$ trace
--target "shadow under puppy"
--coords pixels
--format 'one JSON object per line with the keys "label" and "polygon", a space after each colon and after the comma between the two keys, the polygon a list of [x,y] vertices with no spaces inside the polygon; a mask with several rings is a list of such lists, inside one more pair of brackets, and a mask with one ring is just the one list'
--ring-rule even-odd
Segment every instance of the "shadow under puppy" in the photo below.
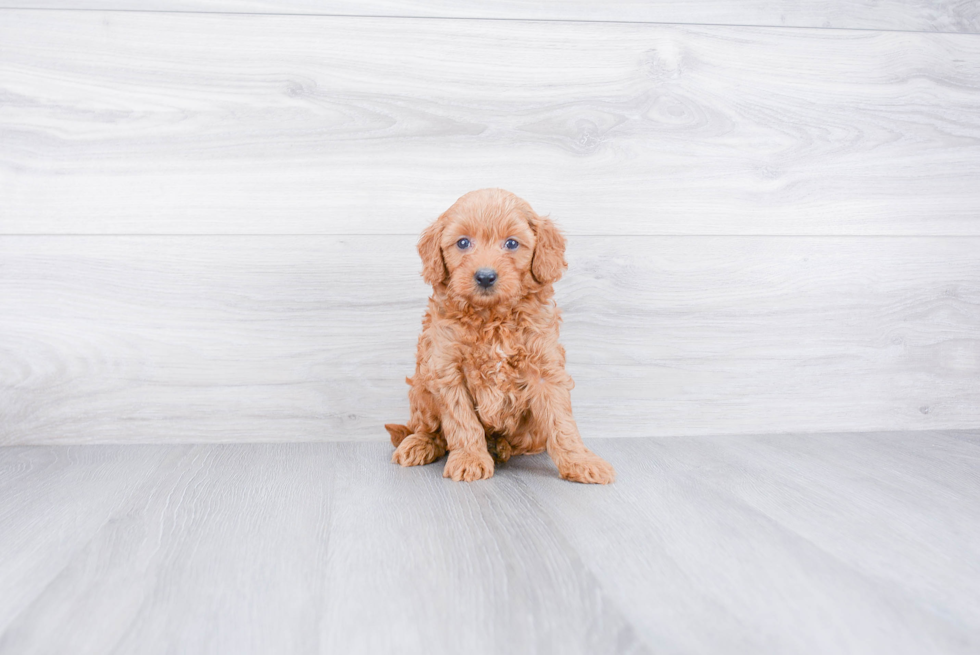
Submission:
{"label": "shadow under puppy", "polygon": [[524,200],[502,189],[484,189],[464,195],[423,232],[417,247],[423,262],[423,278],[433,287],[418,344],[415,377],[408,378],[411,415],[407,425],[385,425],[396,448],[392,460],[405,467],[431,463],[449,451],[443,477],[471,481],[492,477],[495,463],[506,461],[511,455],[539,453],[546,448],[562,478],[578,482],[607,484],[615,480],[614,468],[584,446],[572,415],[570,391],[575,384],[565,369],[565,351],[558,341],[560,314],[553,300],[553,286],[567,266],[564,256],[565,241],[551,220],[537,215]]}

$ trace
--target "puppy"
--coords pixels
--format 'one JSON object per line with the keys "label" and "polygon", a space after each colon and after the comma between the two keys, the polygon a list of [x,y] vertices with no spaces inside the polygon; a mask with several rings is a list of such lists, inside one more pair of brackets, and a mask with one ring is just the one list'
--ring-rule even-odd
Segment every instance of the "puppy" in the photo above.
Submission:
{"label": "puppy", "polygon": [[576,482],[606,484],[615,480],[614,468],[584,446],[572,415],[570,393],[574,382],[565,370],[565,351],[558,341],[560,314],[553,300],[553,286],[567,266],[564,256],[565,241],[551,220],[537,215],[523,199],[501,189],[484,189],[464,195],[423,232],[417,247],[423,263],[422,277],[433,287],[418,344],[415,377],[408,378],[411,413],[407,426],[391,424],[385,426],[396,449],[391,460],[405,467],[431,463],[449,451],[443,475],[457,481],[473,481],[492,477],[496,460],[504,463],[511,455],[539,453],[546,448],[562,478]]}

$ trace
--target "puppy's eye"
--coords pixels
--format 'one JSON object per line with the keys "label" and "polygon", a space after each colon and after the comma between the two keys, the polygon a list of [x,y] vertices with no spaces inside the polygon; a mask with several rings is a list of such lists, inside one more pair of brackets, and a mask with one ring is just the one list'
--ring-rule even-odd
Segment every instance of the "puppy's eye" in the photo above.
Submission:
{"label": "puppy's eye", "polygon": [[456,246],[461,250],[467,250],[471,245],[470,240],[466,238],[461,238],[456,242]]}
{"label": "puppy's eye", "polygon": [[506,249],[511,250],[515,250],[519,247],[519,243],[514,239],[510,238],[511,239],[507,239],[504,245]]}

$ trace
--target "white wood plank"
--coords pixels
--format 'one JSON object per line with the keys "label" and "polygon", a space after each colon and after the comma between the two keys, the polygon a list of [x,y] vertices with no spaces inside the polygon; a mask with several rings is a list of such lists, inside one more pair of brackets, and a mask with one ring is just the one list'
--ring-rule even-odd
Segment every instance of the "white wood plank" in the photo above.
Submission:
{"label": "white wood plank", "polygon": [[586,487],[561,481],[546,455],[515,458],[484,483],[464,484],[443,480],[439,465],[404,470],[388,462],[389,444],[291,444],[0,448],[0,472],[15,474],[14,494],[0,493],[0,581],[0,653],[294,653],[651,653],[655,652],[974,653],[980,645],[980,507],[980,433],[975,431],[610,440],[589,443],[618,467],[619,479],[611,487]]}
{"label": "white wood plank", "polygon": [[802,2],[787,0],[623,0],[466,0],[358,0],[110,0],[0,0],[0,7],[91,9],[142,11],[214,12],[373,16],[449,17],[461,18],[647,22],[864,29],[980,33],[980,5],[970,0],[809,0]]}
{"label": "white wood plank", "polygon": [[[0,248],[0,443],[254,441],[385,438],[380,424],[407,417],[405,376],[413,372],[415,343],[426,296],[412,237],[3,237]],[[557,289],[564,312],[563,342],[568,350],[578,421],[587,435],[599,437],[805,431],[958,428],[980,425],[977,381],[980,377],[980,262],[977,238],[583,237],[570,239],[570,270]]]}
{"label": "white wood plank", "polygon": [[7,11],[0,22],[0,233],[212,233],[415,234],[461,194],[474,188],[502,185],[527,198],[539,211],[557,216],[570,234],[980,234],[980,37],[964,35],[621,24],[389,19],[265,15]]}

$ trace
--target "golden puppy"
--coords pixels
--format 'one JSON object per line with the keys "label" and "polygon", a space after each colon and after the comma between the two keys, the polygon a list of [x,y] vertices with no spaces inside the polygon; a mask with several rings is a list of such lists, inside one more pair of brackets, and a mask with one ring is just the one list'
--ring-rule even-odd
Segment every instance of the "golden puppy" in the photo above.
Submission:
{"label": "golden puppy", "polygon": [[538,216],[525,201],[501,189],[486,189],[465,194],[421,234],[418,250],[423,262],[422,276],[433,288],[418,345],[415,377],[408,378],[411,415],[407,425],[385,425],[396,448],[392,460],[403,466],[427,465],[449,451],[443,477],[471,481],[492,477],[495,459],[504,462],[513,454],[535,454],[547,448],[562,478],[578,482],[605,484],[614,481],[614,468],[584,446],[572,415],[570,392],[574,382],[565,370],[565,351],[558,341],[560,314],[553,300],[553,284],[566,268],[564,239],[550,219]]}

